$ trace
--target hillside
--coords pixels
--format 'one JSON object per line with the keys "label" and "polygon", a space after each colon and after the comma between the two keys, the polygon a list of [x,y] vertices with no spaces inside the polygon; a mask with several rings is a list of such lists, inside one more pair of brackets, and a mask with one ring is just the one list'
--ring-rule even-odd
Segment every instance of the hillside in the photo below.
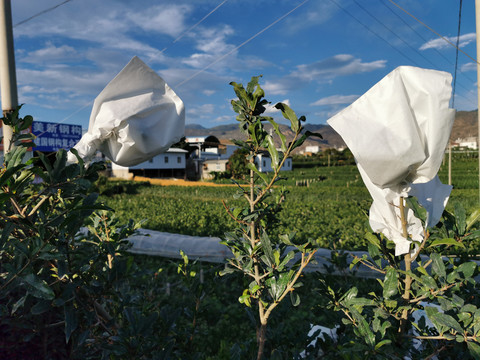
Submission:
{"label": "hillside", "polygon": [[477,110],[472,111],[458,111],[456,115],[451,135],[450,140],[455,140],[459,138],[466,138],[475,136],[476,138],[478,131],[478,125]]}
{"label": "hillside", "polygon": [[[236,123],[222,125],[211,128],[205,128],[198,124],[186,124],[186,136],[206,136],[211,135],[215,136],[221,140],[242,139],[243,136]],[[473,111],[458,111],[456,115],[451,135],[451,141],[455,140],[459,138],[465,138],[473,136],[477,136],[478,125],[477,124],[477,110]],[[342,139],[329,125],[319,124],[306,124],[305,125],[306,130],[322,134],[323,139],[313,138],[308,139],[300,150],[304,149],[305,146],[318,145],[324,148],[341,147],[345,145]],[[286,136],[288,141],[292,141],[293,134],[287,125],[279,125]],[[269,123],[265,126],[269,129]]]}

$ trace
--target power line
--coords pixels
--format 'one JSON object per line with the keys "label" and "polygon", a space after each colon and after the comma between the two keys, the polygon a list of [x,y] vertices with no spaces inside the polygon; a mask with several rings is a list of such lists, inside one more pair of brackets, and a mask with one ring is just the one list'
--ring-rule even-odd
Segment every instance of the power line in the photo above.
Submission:
{"label": "power line", "polygon": [[19,22],[13,26],[13,28],[18,27],[16,26],[22,25],[27,22],[37,17],[53,10],[73,0],[66,0],[50,8],[44,10],[30,17]]}
{"label": "power line", "polygon": [[[182,38],[188,33],[194,29],[199,25],[206,19],[216,11],[229,0],[224,0],[200,20],[185,31],[178,36],[171,44],[173,44],[177,42]],[[82,107],[78,109],[73,113],[69,115],[60,121],[58,124],[61,124],[93,103],[93,101],[90,101],[90,102],[86,104]],[[67,2],[73,0],[68,0],[56,6],[57,7]],[[165,52],[168,48],[169,47],[165,47],[161,52],[161,53]],[[35,15],[38,16],[39,14]],[[28,21],[29,19],[25,20]]]}
{"label": "power line", "polygon": [[412,59],[403,52],[394,46],[387,40],[381,36],[376,32],[370,28],[361,21],[347,10],[334,0],[329,0],[332,2],[336,5],[348,15],[351,17],[370,32],[386,43],[409,61],[419,67],[421,66],[416,62],[416,61]]}
{"label": "power line", "polygon": [[[174,40],[173,40],[171,44],[175,44],[177,42],[182,38],[188,33],[194,29],[212,14],[216,11],[229,0],[225,0],[218,5],[195,24],[188,29],[182,33]],[[160,52],[162,53],[168,49],[168,47],[166,47]]]}
{"label": "power line", "polygon": [[379,23],[386,29],[401,41],[412,50],[420,55],[420,56],[434,67],[439,69],[439,66],[435,64],[429,59],[421,53],[415,48],[407,42],[396,33],[387,26],[380,20],[370,12],[364,7],[356,0],[353,1],[358,5],[356,6],[358,6],[371,17]]}
{"label": "power line", "polygon": [[[381,0],[382,5],[385,7],[400,20],[414,32],[418,35],[418,37],[422,39],[425,43],[429,41],[419,32],[406,21],[399,15],[389,6],[386,3],[387,0]],[[455,66],[455,65],[450,59],[440,52],[437,48],[433,48],[434,51],[441,57],[446,61],[453,66]],[[473,82],[477,81],[473,79],[465,73],[460,69],[459,68],[460,73],[464,76],[469,80]]]}
{"label": "power line", "polygon": [[428,29],[446,42],[450,45],[457,49],[469,58],[476,63],[478,63],[477,60],[461,49],[454,44],[445,37],[440,34],[432,28],[409,12],[399,5],[392,0],[387,0],[391,3],[397,7],[408,15]]}
{"label": "power line", "polygon": [[456,49],[456,53],[455,68],[453,84],[452,106],[453,109],[454,107],[455,97],[456,83],[457,77],[458,57],[459,40],[460,36],[461,26],[462,3],[462,0],[460,0],[459,11],[458,30],[457,34]]}
{"label": "power line", "polygon": [[179,87],[184,84],[191,80],[211,67],[217,63],[230,55],[242,47],[273,26],[285,18],[310,0],[304,0],[304,1],[277,19],[269,25],[264,28],[236,47],[227,53],[218,58],[214,61],[202,69],[195,73],[190,77],[175,85]]}

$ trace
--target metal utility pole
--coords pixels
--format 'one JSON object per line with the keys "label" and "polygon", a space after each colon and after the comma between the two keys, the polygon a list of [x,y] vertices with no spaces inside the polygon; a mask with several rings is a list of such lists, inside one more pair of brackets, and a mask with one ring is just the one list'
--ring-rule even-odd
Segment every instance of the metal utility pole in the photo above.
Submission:
{"label": "metal utility pole", "polygon": [[452,185],[452,173],[451,169],[452,165],[452,146],[450,142],[449,146],[449,150],[448,165],[448,185]]}
{"label": "metal utility pole", "polygon": [[[14,52],[11,7],[11,0],[0,0],[0,86],[2,109],[4,115],[9,112],[14,111],[18,105],[17,88]],[[10,144],[13,132],[11,127],[3,125],[3,137],[4,153],[6,153],[10,147]]]}
{"label": "metal utility pole", "polygon": [[480,65],[479,61],[480,57],[480,36],[477,34],[480,34],[480,0],[475,0],[476,25],[476,31],[477,35],[476,39],[477,53],[477,94],[478,98],[477,109],[478,124],[477,143],[478,156],[479,168],[479,203],[480,201],[480,113],[479,109],[480,99]]}

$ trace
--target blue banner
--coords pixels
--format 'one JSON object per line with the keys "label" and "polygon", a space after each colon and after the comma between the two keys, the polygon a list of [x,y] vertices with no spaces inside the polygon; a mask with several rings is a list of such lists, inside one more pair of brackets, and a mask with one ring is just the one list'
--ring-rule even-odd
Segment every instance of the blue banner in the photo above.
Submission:
{"label": "blue banner", "polygon": [[32,125],[32,133],[37,137],[34,141],[36,145],[35,150],[45,152],[53,152],[62,149],[68,150],[76,144],[81,139],[82,133],[82,127],[79,125],[62,124],[58,123],[42,122],[36,122],[34,121]]}

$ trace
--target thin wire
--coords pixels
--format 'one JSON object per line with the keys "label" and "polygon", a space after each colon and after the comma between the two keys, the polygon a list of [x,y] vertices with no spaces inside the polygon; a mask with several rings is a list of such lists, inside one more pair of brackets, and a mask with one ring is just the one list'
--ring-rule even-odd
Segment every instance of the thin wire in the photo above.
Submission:
{"label": "thin wire", "polygon": [[400,50],[394,46],[387,40],[371,29],[356,17],[338,3],[334,0],[329,0],[332,2],[338,6],[338,7],[355,20],[373,34],[385,42],[396,51],[406,58],[409,61],[419,67],[421,66],[416,62],[416,61],[412,59]]}
{"label": "thin wire", "polygon": [[[172,41],[171,45],[175,44],[177,42],[182,38],[188,33],[194,29],[206,19],[216,11],[229,0],[225,0],[218,5],[195,24],[185,31],[179,35],[176,39]],[[168,47],[166,47],[160,52],[162,53],[168,49]]]}
{"label": "thin wire", "polygon": [[356,6],[358,6],[371,17],[379,23],[386,29],[401,41],[412,50],[418,54],[426,61],[431,65],[436,68],[439,68],[439,66],[435,64],[429,59],[426,57],[415,48],[398,35],[397,33],[392,30],[374,15],[370,12],[364,7],[356,0],[353,1],[358,5]]}
{"label": "thin wire", "polygon": [[17,23],[18,24],[13,25],[13,28],[18,27],[16,26],[22,25],[27,22],[37,17],[53,10],[73,0],[66,0],[50,8],[44,10],[32,16]]}
{"label": "thin wire", "polygon": [[190,77],[175,85],[179,87],[191,80],[211,67],[217,63],[230,55],[245,45],[282,20],[309,1],[310,0],[304,0],[304,1],[273,22],[239,45],[232,50],[218,58],[214,61],[202,69],[195,73]]}
{"label": "thin wire", "polygon": [[[381,0],[382,5],[385,7],[400,20],[414,32],[415,32],[425,43],[429,41],[419,32],[406,21],[399,15],[389,6],[386,3],[387,0]],[[441,57],[446,61],[452,65],[454,65],[454,63],[447,57],[436,48],[432,49]],[[477,81],[473,79],[460,69],[459,68],[460,73],[464,76],[469,80],[473,82]]]}
{"label": "thin wire", "polygon": [[457,49],[469,58],[476,63],[478,63],[477,60],[461,49],[454,44],[446,38],[440,34],[432,28],[420,20],[412,14],[403,8],[392,0],[387,0],[391,3],[397,7],[408,15],[428,29],[446,42],[450,45]]}
{"label": "thin wire", "polygon": [[[59,122],[52,125],[53,129],[54,128],[59,125],[61,125],[66,121],[78,113],[91,105],[94,101],[90,101],[80,108],[63,119]],[[35,136],[39,137],[48,132],[47,130],[43,132]]]}
{"label": "thin wire", "polygon": [[[195,24],[178,36],[171,44],[173,44],[177,42],[182,38],[189,32],[196,28],[199,25],[206,19],[216,11],[229,0],[224,0]],[[91,101],[85,105],[66,117],[60,121],[59,120],[58,124],[62,124],[63,123],[73,116],[93,103],[93,101]],[[168,48],[169,47],[165,47],[161,52],[161,53],[165,52]],[[73,0],[68,0],[64,2],[65,3]],[[63,3],[58,5],[57,6],[57,7],[63,4]]]}
{"label": "thin wire", "polygon": [[462,4],[462,0],[460,0],[459,13],[458,28],[456,46],[456,55],[454,77],[453,81],[452,98],[452,106],[450,107],[454,108],[455,100],[456,82],[457,78],[458,58],[459,38],[460,38],[461,24]]}

